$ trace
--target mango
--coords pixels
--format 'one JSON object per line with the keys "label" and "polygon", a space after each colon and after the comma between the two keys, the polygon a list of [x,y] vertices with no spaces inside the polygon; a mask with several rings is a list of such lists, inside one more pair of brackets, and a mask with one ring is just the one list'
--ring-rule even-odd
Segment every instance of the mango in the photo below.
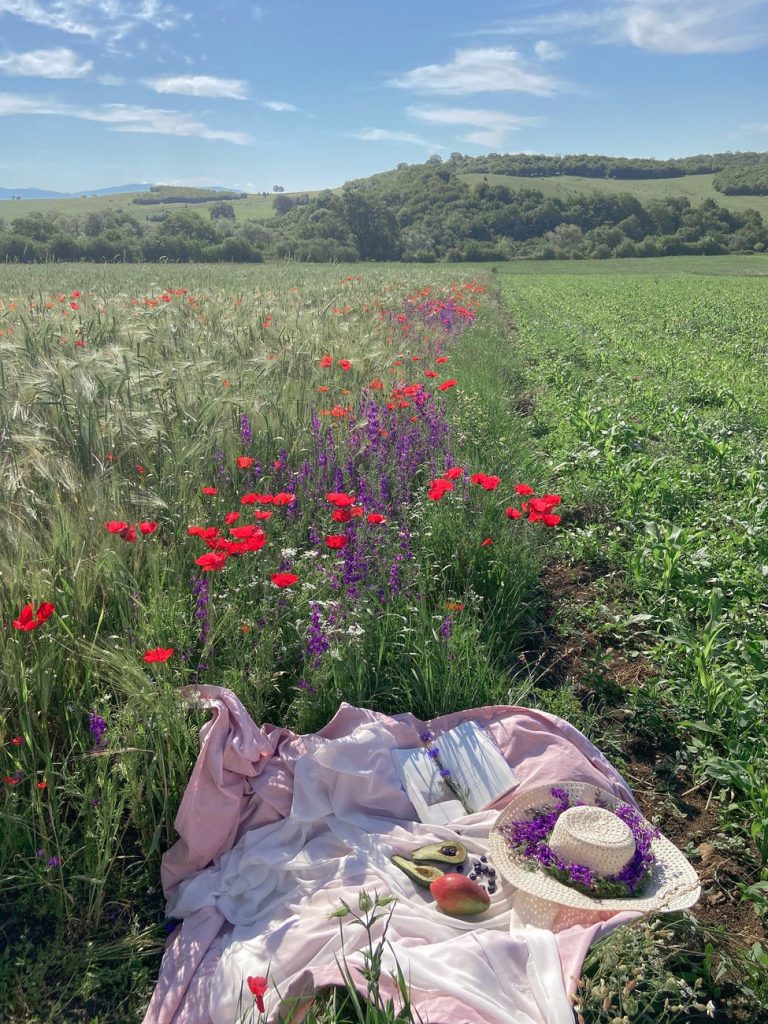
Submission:
{"label": "mango", "polygon": [[463,875],[454,872],[445,874],[431,883],[430,891],[435,898],[438,906],[444,913],[454,916],[470,916],[480,914],[490,906],[490,896],[480,885]]}

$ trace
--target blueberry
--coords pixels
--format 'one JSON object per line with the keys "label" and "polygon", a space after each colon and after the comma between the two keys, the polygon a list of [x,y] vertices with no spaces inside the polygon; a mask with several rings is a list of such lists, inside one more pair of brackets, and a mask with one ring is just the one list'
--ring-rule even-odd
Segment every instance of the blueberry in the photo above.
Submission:
{"label": "blueberry", "polygon": [[497,886],[492,883],[491,882],[488,886],[488,894],[493,895],[496,891]]}
{"label": "blueberry", "polygon": [[470,880],[475,881],[477,880],[477,875],[473,872],[468,875]]}
{"label": "blueberry", "polygon": [[491,868],[489,868],[487,872],[488,874],[491,878],[495,878],[496,874],[496,873],[495,869]]}
{"label": "blueberry", "polygon": [[456,872],[461,873],[463,874],[464,870],[464,868],[463,864],[457,864],[455,868]]}
{"label": "blueberry", "polygon": [[480,858],[481,862],[486,863],[487,861],[487,856],[482,854]]}

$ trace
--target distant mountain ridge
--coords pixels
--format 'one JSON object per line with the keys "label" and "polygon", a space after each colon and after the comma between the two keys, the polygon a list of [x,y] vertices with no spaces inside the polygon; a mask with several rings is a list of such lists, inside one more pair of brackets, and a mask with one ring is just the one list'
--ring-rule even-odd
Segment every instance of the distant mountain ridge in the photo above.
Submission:
{"label": "distant mountain ridge", "polygon": [[[64,192],[35,188],[19,188],[15,189],[0,187],[0,200],[11,200],[15,198],[26,199],[70,199],[84,197],[147,192],[154,187],[154,183],[145,182],[112,186],[99,189],[70,192]],[[209,191],[237,191],[223,186],[208,186]]]}

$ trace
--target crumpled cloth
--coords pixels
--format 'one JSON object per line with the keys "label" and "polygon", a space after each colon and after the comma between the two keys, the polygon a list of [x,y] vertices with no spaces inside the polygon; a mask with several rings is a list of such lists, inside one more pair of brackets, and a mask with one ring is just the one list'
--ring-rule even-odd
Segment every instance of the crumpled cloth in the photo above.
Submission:
{"label": "crumpled cloth", "polygon": [[201,749],[175,821],[180,838],[163,857],[161,872],[169,917],[183,919],[168,943],[144,1024],[231,1024],[249,1015],[254,1004],[246,983],[247,976],[268,976],[269,984],[264,1000],[267,1019],[300,1021],[313,995],[323,987],[342,984],[345,963],[361,993],[365,993],[362,927],[344,927],[328,916],[344,900],[356,909],[359,891],[397,896],[383,956],[381,990],[385,997],[397,995],[392,975],[399,966],[409,983],[413,1008],[427,1024],[572,1024],[571,999],[589,945],[615,926],[636,918],[637,913],[583,912],[548,903],[514,889],[500,877],[490,909],[477,919],[453,919],[438,910],[428,890],[419,888],[389,860],[431,842],[460,840],[475,857],[486,851],[489,830],[512,792],[488,809],[459,819],[447,827],[419,823],[390,756],[393,748],[421,747],[419,736],[426,728],[436,737],[466,720],[473,720],[493,738],[521,781],[513,793],[566,780],[591,782],[634,804],[630,788],[595,746],[564,719],[522,707],[487,707],[459,712],[424,723],[407,713],[390,717],[343,703],[330,723],[316,734],[300,735],[269,725],[257,727],[232,691],[204,685],[183,692],[214,712],[201,731]]}

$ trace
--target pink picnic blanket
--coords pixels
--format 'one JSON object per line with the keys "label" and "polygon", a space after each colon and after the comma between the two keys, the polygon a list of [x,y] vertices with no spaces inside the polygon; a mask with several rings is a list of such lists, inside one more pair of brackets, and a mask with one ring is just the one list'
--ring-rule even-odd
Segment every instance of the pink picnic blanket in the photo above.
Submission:
{"label": "pink picnic blanket", "polygon": [[550,714],[519,707],[489,707],[462,711],[424,723],[407,713],[390,717],[343,703],[329,724],[316,734],[300,735],[269,725],[257,727],[232,691],[205,685],[184,692],[214,712],[201,731],[201,748],[175,822],[180,839],[163,857],[162,880],[170,917],[183,919],[168,944],[144,1024],[234,1024],[254,1007],[245,982],[248,976],[268,976],[265,1019],[300,1020],[311,997],[322,987],[342,984],[341,951],[361,992],[365,992],[362,928],[347,928],[341,938],[338,921],[327,916],[345,900],[356,908],[359,891],[397,896],[383,962],[381,991],[397,996],[391,974],[399,965],[410,985],[413,1007],[425,1024],[572,1024],[571,1000],[587,949],[597,937],[638,914],[576,911],[530,897],[501,880],[489,910],[473,922],[441,914],[427,890],[420,889],[389,860],[431,842],[460,840],[475,857],[486,851],[489,831],[509,795],[491,808],[440,827],[419,823],[391,758],[392,749],[420,747],[419,734],[428,729],[436,738],[465,720],[473,720],[493,738],[521,781],[515,792],[568,780],[591,782],[632,803],[631,790],[598,749],[570,724]]}

